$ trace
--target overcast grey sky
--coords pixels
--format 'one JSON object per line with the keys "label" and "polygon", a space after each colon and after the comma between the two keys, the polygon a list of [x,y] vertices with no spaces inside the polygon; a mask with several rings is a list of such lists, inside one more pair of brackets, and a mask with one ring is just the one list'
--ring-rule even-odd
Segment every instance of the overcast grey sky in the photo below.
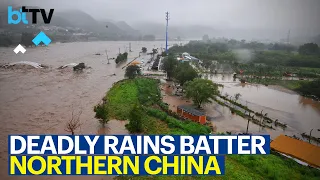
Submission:
{"label": "overcast grey sky", "polygon": [[214,27],[221,26],[219,27],[240,28],[244,29],[251,28],[293,29],[306,29],[314,31],[320,31],[320,0],[12,0],[0,0],[0,1],[19,2],[25,5],[36,5],[48,8],[55,8],[56,11],[68,9],[79,9],[88,13],[97,19],[103,19],[124,20],[130,24],[143,21],[150,21],[158,23],[164,23],[165,15],[166,10],[170,12],[170,23],[177,25],[183,24],[202,25],[208,25]]}

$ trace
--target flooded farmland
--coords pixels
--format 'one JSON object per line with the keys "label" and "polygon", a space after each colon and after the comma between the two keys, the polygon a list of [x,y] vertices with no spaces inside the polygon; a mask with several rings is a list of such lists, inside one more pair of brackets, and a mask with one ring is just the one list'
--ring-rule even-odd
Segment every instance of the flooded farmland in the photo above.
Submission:
{"label": "flooded farmland", "polygon": [[[0,118],[2,125],[0,129],[0,143],[7,144],[7,134],[69,134],[65,130],[65,125],[71,118],[72,111],[77,112],[82,111],[81,118],[81,126],[75,134],[127,134],[127,130],[123,127],[125,122],[117,121],[110,121],[107,127],[103,128],[94,117],[93,107],[100,101],[112,84],[124,78],[123,65],[118,66],[111,60],[109,65],[105,53],[107,49],[109,58],[116,57],[120,47],[122,51],[128,46],[130,42],[88,42],[82,43],[53,44],[48,47],[28,48],[25,54],[14,54],[11,48],[0,48],[0,64],[24,61],[30,61],[48,65],[48,69],[0,69]],[[301,96],[293,92],[277,87],[249,84],[243,84],[233,80],[232,75],[207,75],[210,80],[225,85],[221,90],[223,95],[227,92],[231,97],[238,93],[242,94],[239,101],[254,111],[268,113],[269,117],[288,124],[288,128],[285,131],[279,128],[275,130],[266,129],[250,123],[248,132],[266,134],[270,134],[273,139],[282,133],[299,136],[303,132],[309,133],[312,128],[316,129],[320,128],[320,103]],[[230,112],[228,108],[214,102],[204,106],[204,109],[219,132],[231,131],[236,132],[245,132],[247,125],[247,120]],[[149,52],[152,48],[163,46],[161,42],[131,42],[132,52],[130,52],[128,61],[132,60],[139,55],[140,47],[147,47]],[[7,146],[0,146],[0,179],[16,179],[17,177],[7,177]],[[70,69],[56,69],[67,64],[84,62],[89,68],[82,73],[75,73]],[[63,179],[63,177],[31,177],[26,176],[17,179]],[[190,104],[190,101],[182,100],[169,102],[169,104],[178,103]],[[89,179],[107,179],[108,177],[93,176]],[[320,138],[320,132],[314,130],[312,135]],[[85,177],[66,178],[69,179],[88,179]]]}
{"label": "flooded farmland", "polygon": [[[269,133],[273,139],[274,138],[282,133],[289,135],[295,135],[299,137],[301,133],[309,134],[310,130],[314,129],[311,134],[316,137],[320,137],[320,132],[316,130],[320,128],[320,102],[314,101],[312,99],[303,97],[296,93],[280,87],[274,86],[268,86],[253,84],[241,84],[238,80],[234,81],[232,75],[209,75],[207,78],[224,85],[224,87],[220,89],[222,95],[229,94],[227,95],[235,97],[235,94],[240,93],[241,95],[238,101],[242,104],[247,106],[255,112],[259,112],[268,113],[268,118],[277,119],[281,122],[285,123],[289,126],[284,131],[280,128],[276,128],[276,130],[264,129],[255,125],[250,123],[249,128],[249,132],[258,133]],[[213,104],[204,106],[208,113],[208,114],[214,117],[213,121],[219,131],[230,131],[234,130],[241,131],[246,131],[247,122],[248,121],[239,116],[231,114],[229,109],[218,104],[214,103]]]}

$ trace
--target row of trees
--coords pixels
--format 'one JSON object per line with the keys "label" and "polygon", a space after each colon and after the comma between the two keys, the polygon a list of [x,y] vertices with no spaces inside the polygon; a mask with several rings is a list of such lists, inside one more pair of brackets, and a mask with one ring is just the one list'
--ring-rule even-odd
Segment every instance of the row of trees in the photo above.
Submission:
{"label": "row of trees", "polygon": [[320,68],[320,56],[312,55],[296,54],[284,52],[270,51],[261,51],[259,52],[255,52],[252,58],[252,62],[255,63],[263,63],[267,65],[273,66],[277,66],[279,65],[283,66],[304,67],[316,67]]}
{"label": "row of trees", "polygon": [[[298,48],[291,45],[278,43],[272,44],[263,44],[257,42],[253,42],[247,43],[243,41],[230,40],[225,42],[210,42],[193,41],[184,46],[175,46],[169,49],[169,52],[174,53],[180,53],[187,52],[203,61],[205,67],[208,68],[211,66],[213,60],[227,62],[231,63],[234,62],[243,62],[264,63],[268,65],[275,66],[280,65],[284,66],[305,67],[320,67],[320,49],[318,45],[314,43],[309,43],[302,45]],[[244,55],[238,52],[237,47],[249,49]],[[292,53],[293,50],[298,50],[298,53]]]}
{"label": "row of trees", "polygon": [[195,69],[187,62],[178,62],[178,60],[171,54],[168,55],[170,56],[165,57],[163,61],[162,68],[167,74],[167,76],[168,80],[172,80],[173,78],[181,84],[179,85],[184,85],[187,81],[191,81],[199,76]]}
{"label": "row of trees", "polygon": [[9,35],[4,34],[0,34],[0,47],[6,47],[14,45],[16,45],[15,43],[19,43],[25,46],[32,46],[33,44],[32,39],[34,38],[34,34],[32,33],[22,33],[20,43],[18,39],[18,41],[19,42],[14,42],[16,41],[17,41],[16,39],[15,41],[12,39],[15,39],[15,37],[11,35],[7,34]]}
{"label": "row of trees", "polygon": [[185,92],[186,97],[192,99],[195,105],[199,108],[201,108],[202,103],[206,103],[211,102],[211,101],[218,93],[219,95],[218,85],[209,80],[198,78],[199,76],[195,69],[187,62],[178,62],[171,53],[168,57],[163,60],[163,68],[164,70],[167,74],[168,79],[174,78],[183,88]]}
{"label": "row of trees", "polygon": [[318,45],[319,44],[313,43],[309,43],[305,44],[301,46],[300,46],[298,50],[299,54],[304,55],[320,55],[320,49]]}

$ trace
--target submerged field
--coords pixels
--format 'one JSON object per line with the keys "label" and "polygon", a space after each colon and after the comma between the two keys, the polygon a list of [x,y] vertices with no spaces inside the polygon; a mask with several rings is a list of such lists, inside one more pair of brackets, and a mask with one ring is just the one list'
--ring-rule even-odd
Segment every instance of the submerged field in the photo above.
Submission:
{"label": "submerged field", "polygon": [[251,83],[254,83],[268,85],[276,85],[281,86],[299,93],[300,94],[305,96],[309,96],[313,95],[319,97],[320,97],[320,80],[309,81],[307,80],[287,80],[269,79],[251,79],[247,80]]}
{"label": "submerged field", "polygon": [[[128,120],[131,109],[137,104],[141,105],[143,109],[143,120],[142,118],[143,129],[142,133],[147,135],[154,134],[207,134],[211,131],[206,127],[192,122],[183,122],[167,115],[160,107],[161,105],[161,96],[159,88],[159,81],[153,79],[143,78],[138,78],[131,80],[124,80],[117,83],[110,89],[105,98],[110,117],[120,120]],[[318,179],[320,176],[320,171],[300,165],[294,161],[275,154],[268,155],[232,155],[226,157],[226,167],[225,176],[216,177],[206,176],[199,177],[172,176],[147,176],[143,177],[139,176],[122,177],[118,177],[115,179],[236,179],[240,180],[251,179]]]}

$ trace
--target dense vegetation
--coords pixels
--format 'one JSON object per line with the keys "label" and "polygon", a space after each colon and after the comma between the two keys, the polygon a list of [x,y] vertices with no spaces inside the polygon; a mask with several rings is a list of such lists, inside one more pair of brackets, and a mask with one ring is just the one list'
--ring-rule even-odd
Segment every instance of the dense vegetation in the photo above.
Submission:
{"label": "dense vegetation", "polygon": [[188,81],[191,81],[199,76],[198,73],[189,63],[185,62],[181,62],[179,63],[177,59],[172,55],[174,54],[169,54],[169,56],[165,57],[163,61],[162,68],[167,74],[167,76],[168,80],[172,80],[172,78],[175,80],[182,86]]}
{"label": "dense vegetation", "polygon": [[168,81],[169,80],[173,79],[174,73],[178,64],[178,62],[176,58],[175,58],[173,54],[169,54],[168,56],[164,58],[162,66],[162,68],[167,74]]}
{"label": "dense vegetation", "polygon": [[297,91],[303,94],[304,95],[314,95],[318,97],[320,97],[320,79],[310,82],[303,83],[303,84],[296,88],[296,92]]}
{"label": "dense vegetation", "polygon": [[320,68],[320,56],[316,55],[312,55],[298,54],[291,53],[278,51],[260,51],[255,53],[252,62],[257,63],[263,63],[267,65],[274,66],[278,66],[278,65],[282,66],[293,67],[315,67]]}
{"label": "dense vegetation", "polygon": [[115,61],[116,63],[117,64],[123,62],[125,62],[127,60],[128,54],[129,53],[126,52],[122,53],[118,54],[118,55]]}
{"label": "dense vegetation", "polygon": [[187,82],[192,80],[198,77],[199,76],[195,69],[191,66],[189,65],[191,64],[184,62],[186,63],[179,63],[176,68],[174,75],[175,78],[180,84],[182,86]]}
{"label": "dense vegetation", "polygon": [[[113,86],[107,94],[104,99],[107,103],[107,110],[109,113],[109,117],[112,118],[122,120],[133,119],[137,120],[132,116],[136,117],[140,115],[132,112],[137,112],[137,107],[140,107],[140,113],[142,128],[141,133],[148,134],[210,134],[210,129],[197,123],[192,122],[188,121],[180,121],[175,118],[168,115],[164,112],[160,110],[159,106],[162,102],[160,96],[159,81],[157,80],[146,78],[136,78],[134,79],[129,79],[120,81]],[[135,127],[129,125],[129,130],[133,132],[140,132],[140,130],[136,131]]]}
{"label": "dense vegetation", "polygon": [[204,102],[205,103],[211,102],[211,101],[215,96],[219,94],[218,85],[214,83],[210,80],[203,79],[197,78],[192,81],[188,81],[185,85],[185,87],[186,97],[192,99],[195,105],[197,105],[198,108],[201,108],[201,106]]}
{"label": "dense vegetation", "polygon": [[142,47],[142,51],[140,52],[145,53],[147,52],[147,48],[146,47]]}
{"label": "dense vegetation", "polygon": [[[186,122],[178,120],[170,116],[159,108],[157,104],[161,104],[160,91],[158,87],[160,81],[146,78],[136,78],[121,81],[115,84],[107,94],[104,100],[107,104],[107,109],[113,111],[109,111],[109,117],[120,119],[129,119],[133,117],[141,117],[141,123],[142,130],[132,130],[135,132],[139,132],[145,134],[174,134],[178,135],[199,134],[208,134],[208,128],[193,122],[187,121]],[[318,170],[299,165],[294,161],[275,154],[272,154],[267,156],[259,155],[231,155],[226,157],[226,175],[221,177],[201,176],[192,176],[187,179],[235,179],[239,180],[254,179],[307,179],[309,180],[316,179],[320,176],[320,172]],[[126,176],[124,177],[120,176],[115,179],[185,179],[188,177],[182,176]],[[140,112],[132,114],[135,110]]]}
{"label": "dense vegetation", "polygon": [[[202,66],[203,67],[210,70],[210,72],[216,72],[216,70],[222,67],[223,72],[226,66],[227,65],[231,65],[232,69],[238,74],[242,74],[249,82],[265,84],[266,85],[272,84],[284,86],[308,96],[315,95],[319,97],[319,84],[317,82],[302,81],[310,77],[312,81],[320,78],[320,49],[318,45],[314,43],[309,43],[296,47],[291,45],[275,43],[276,44],[265,44],[257,42],[247,42],[244,40],[239,41],[231,39],[231,40],[224,39],[217,41],[210,40],[208,41],[193,41],[183,46],[175,46],[169,49],[169,52],[179,54],[181,55],[183,52],[187,52],[203,61]],[[301,82],[293,81],[288,83],[288,77],[295,77],[301,80]],[[215,64],[216,60],[219,64]],[[173,67],[173,64],[168,67]],[[176,72],[173,69],[172,72]],[[172,73],[170,76],[174,76]]]}
{"label": "dense vegetation", "polygon": [[[320,51],[318,45],[313,43],[309,43],[302,45],[298,48],[291,45],[274,43],[276,44],[265,44],[257,42],[252,42],[246,43],[244,40],[240,41],[234,40],[226,40],[223,42],[215,42],[209,41],[205,42],[199,41],[192,41],[184,46],[174,46],[168,50],[172,53],[180,53],[187,52],[203,60],[206,65],[210,64],[210,61],[217,60],[217,61],[232,62],[236,61],[240,62],[244,61],[250,61],[254,63],[265,63],[266,65],[275,66],[280,65],[284,66],[305,67],[316,67],[320,68]],[[244,57],[240,54],[236,52],[240,49],[245,49],[250,52],[244,60]],[[298,50],[298,53],[294,53],[293,50]]]}
{"label": "dense vegetation", "polygon": [[293,179],[298,180],[315,180],[319,178],[320,172],[319,170],[308,168],[304,166],[299,165],[293,160],[278,156],[280,155],[271,154],[266,156],[260,155],[230,155],[226,157],[226,174],[223,176],[214,176],[216,177],[208,176],[191,176],[187,177],[183,176],[143,176],[145,177],[137,176],[118,177],[115,179],[128,180],[141,180],[149,180],[153,179],[160,180],[182,180],[186,179],[191,180],[209,180],[213,179],[240,180],[263,180],[268,179],[273,180],[277,179],[282,180],[289,180]]}
{"label": "dense vegetation", "polygon": [[141,74],[141,71],[139,66],[135,65],[130,65],[126,68],[125,77],[129,77],[127,78],[132,79],[134,78],[138,75]]}
{"label": "dense vegetation", "polygon": [[0,34],[0,47],[8,47],[12,45],[13,45],[12,38],[13,37],[8,35],[2,34]]}

